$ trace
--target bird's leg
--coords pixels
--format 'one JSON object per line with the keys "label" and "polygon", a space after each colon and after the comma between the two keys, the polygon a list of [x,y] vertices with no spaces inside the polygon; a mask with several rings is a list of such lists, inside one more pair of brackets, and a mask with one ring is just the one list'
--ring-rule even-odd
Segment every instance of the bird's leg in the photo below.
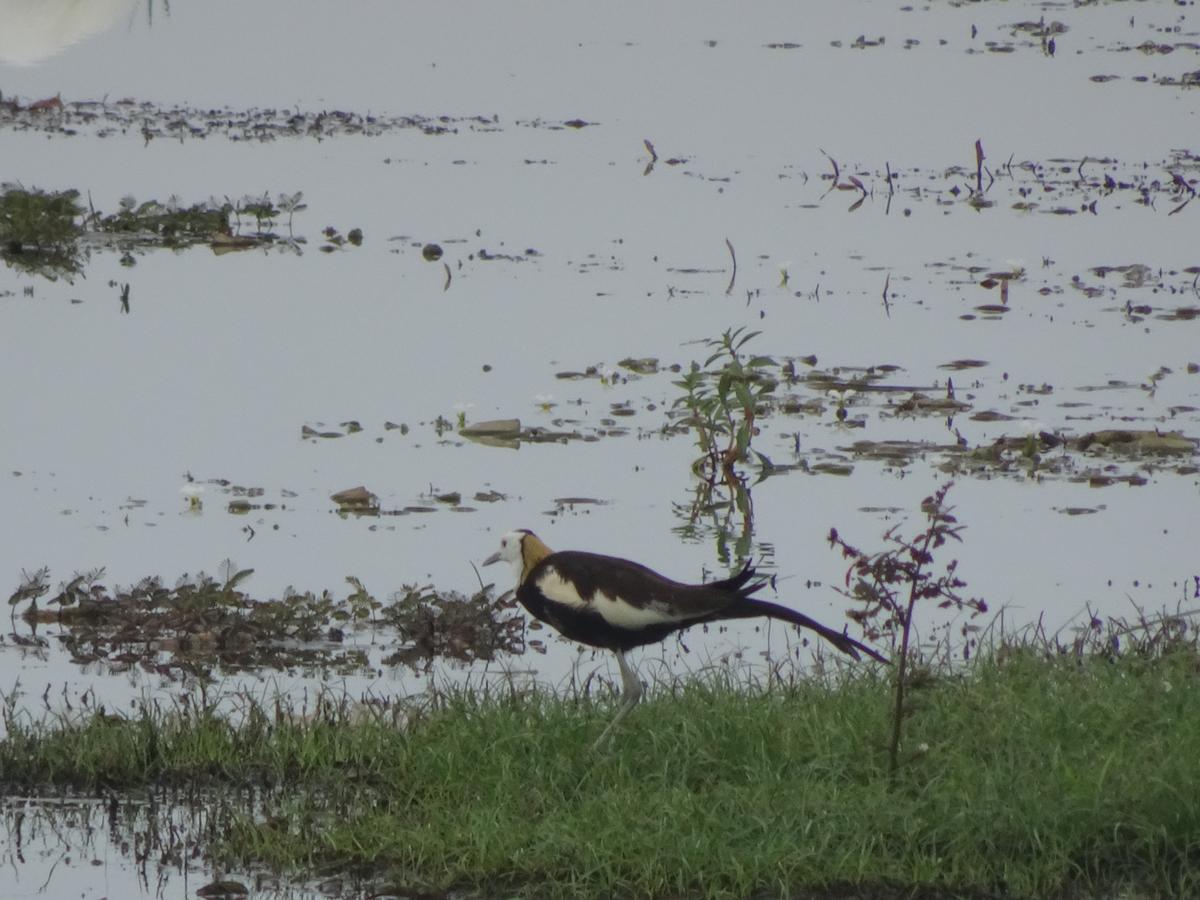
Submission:
{"label": "bird's leg", "polygon": [[639,702],[643,689],[641,683],[633,669],[628,663],[622,651],[615,651],[622,676],[622,703],[616,715],[594,743],[592,750],[599,750],[614,729],[633,708]]}

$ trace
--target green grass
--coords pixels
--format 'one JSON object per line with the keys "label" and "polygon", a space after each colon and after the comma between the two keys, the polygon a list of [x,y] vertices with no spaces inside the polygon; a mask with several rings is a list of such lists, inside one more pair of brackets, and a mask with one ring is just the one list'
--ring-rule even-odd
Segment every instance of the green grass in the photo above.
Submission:
{"label": "green grass", "polygon": [[0,774],[18,788],[133,789],[154,785],[272,786],[267,818],[236,820],[220,852],[226,859],[306,873],[353,869],[412,886],[479,888],[543,896],[725,897],[904,893],[1009,897],[1200,896],[1200,661],[1190,652],[1157,660],[1047,661],[1027,654],[978,663],[968,675],[938,677],[913,693],[897,782],[887,778],[888,683],[871,673],[764,688],[735,686],[720,678],[659,691],[632,714],[603,753],[588,750],[613,708],[604,704],[545,696],[447,697],[414,717],[407,729],[334,707],[306,719],[259,710],[236,726],[208,712],[145,713],[139,718],[94,717],[74,725],[9,722],[10,736],[0,743]]}

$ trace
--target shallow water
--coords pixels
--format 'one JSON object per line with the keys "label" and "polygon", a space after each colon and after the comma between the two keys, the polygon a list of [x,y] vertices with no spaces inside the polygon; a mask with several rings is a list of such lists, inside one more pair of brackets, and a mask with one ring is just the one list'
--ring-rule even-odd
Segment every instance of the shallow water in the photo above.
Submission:
{"label": "shallow water", "polygon": [[[534,527],[550,544],[637,557],[682,580],[723,570],[712,532],[678,538],[694,487],[691,438],[661,435],[677,392],[669,366],[704,359],[699,341],[741,324],[762,330],[753,349],[848,381],[868,366],[900,366],[880,383],[944,397],[948,377],[969,409],[952,416],[896,413],[911,391],[861,391],[848,399],[849,428],[820,384],[801,382],[785,390],[814,411],[768,416],[753,446],[777,464],[810,464],[754,486],[754,546],[778,577],[779,599],[840,623],[842,560],[823,542],[831,525],[861,547],[916,510],[954,453],[933,448],[890,463],[853,450],[854,442],[903,440],[972,448],[1042,430],[1071,438],[1108,428],[1200,434],[1197,329],[1195,206],[1171,178],[1196,186],[1194,93],[1176,83],[1197,68],[1195,13],[1177,5],[991,3],[907,8],[871,3],[758,4],[752,13],[728,3],[633,6],[467,4],[452,15],[438,6],[180,3],[115,5],[111,25],[47,37],[44,62],[0,65],[0,92],[23,105],[60,94],[65,107],[0,127],[3,180],[46,189],[78,188],[101,211],[121,200],[303,193],[307,208],[291,224],[300,251],[133,250],[134,266],[98,247],[73,283],[0,270],[0,568],[15,589],[22,571],[48,565],[56,579],[102,565],[111,583],[214,569],[227,557],[256,570],[247,590],[274,597],[287,586],[340,591],[351,573],[382,597],[410,582],[472,592],[478,563],[509,527]],[[966,530],[959,573],[1011,623],[1067,624],[1087,606],[1112,615],[1195,602],[1196,454],[1162,459],[1055,450],[1040,471],[962,473],[950,497]],[[89,690],[112,707],[171,688],[148,675],[79,669],[56,646],[23,651],[9,638],[0,649],[0,686],[19,684],[35,710],[45,685],[67,698]],[[770,650],[748,625],[647,651],[675,671],[732,653],[789,653],[789,635],[773,628]],[[462,412],[469,423],[501,417],[597,439],[494,448],[434,428]],[[435,674],[453,683],[515,668],[561,685],[575,662],[607,672],[608,661],[551,641],[548,654]],[[415,693],[426,675],[377,667],[342,681],[349,692]],[[418,505],[434,511],[343,519],[329,495],[363,483],[390,513]],[[253,125],[341,110],[363,125],[305,136]],[[314,679],[301,671],[249,679],[250,690],[304,690]],[[363,229],[364,245],[318,253],[324,227]],[[247,515],[228,512],[233,486],[263,489]],[[971,203],[977,139],[987,155],[983,203]],[[204,484],[203,509],[191,512],[178,492],[188,474]],[[615,384],[556,376],[592,366],[621,373]],[[659,372],[640,376],[617,365],[624,357],[660,359]],[[303,438],[302,428],[340,431],[353,419],[363,430],[335,439]],[[981,283],[989,273],[1009,274],[1007,301]],[[425,242],[443,245],[442,263],[422,259]],[[1145,480],[1097,487],[1096,474]],[[853,468],[849,477],[817,471],[828,462]],[[987,362],[964,371],[941,367],[964,358]],[[123,98],[154,104],[145,114],[119,104]],[[459,491],[457,510],[430,496]],[[130,313],[120,312],[121,284],[130,285]],[[20,58],[36,56],[31,25]],[[404,115],[444,129],[399,124]]]}

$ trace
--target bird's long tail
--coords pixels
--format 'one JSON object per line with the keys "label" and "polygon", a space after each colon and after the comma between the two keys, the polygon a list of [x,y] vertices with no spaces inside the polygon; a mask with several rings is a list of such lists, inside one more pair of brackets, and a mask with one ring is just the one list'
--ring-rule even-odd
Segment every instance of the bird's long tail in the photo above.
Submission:
{"label": "bird's long tail", "polygon": [[856,659],[861,659],[861,653],[885,664],[891,664],[887,658],[870,647],[841,632],[828,627],[798,611],[772,602],[758,599],[751,596],[766,585],[766,580],[748,584],[754,577],[754,568],[748,563],[738,574],[714,585],[736,593],[739,598],[737,602],[724,610],[721,618],[742,618],[765,616],[789,622],[814,631],[841,651]]}

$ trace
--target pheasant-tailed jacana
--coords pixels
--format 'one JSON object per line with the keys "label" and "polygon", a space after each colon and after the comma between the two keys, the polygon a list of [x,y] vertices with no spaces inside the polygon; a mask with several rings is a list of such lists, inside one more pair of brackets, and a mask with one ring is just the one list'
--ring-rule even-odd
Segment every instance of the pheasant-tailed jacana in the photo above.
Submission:
{"label": "pheasant-tailed jacana", "polygon": [[503,560],[513,564],[517,577],[516,597],[529,613],[575,641],[615,652],[623,680],[623,700],[616,716],[596,741],[596,748],[639,701],[643,687],[624,656],[631,648],[660,641],[671,633],[698,624],[722,620],[764,616],[790,622],[813,631],[856,660],[861,652],[884,663],[889,661],[873,649],[794,610],[753,597],[767,582],[754,580],[754,570],[749,563],[731,578],[704,584],[686,584],[673,581],[640,564],[625,559],[580,551],[554,552],[530,530],[521,529],[504,534],[499,550],[482,563],[486,566]]}

